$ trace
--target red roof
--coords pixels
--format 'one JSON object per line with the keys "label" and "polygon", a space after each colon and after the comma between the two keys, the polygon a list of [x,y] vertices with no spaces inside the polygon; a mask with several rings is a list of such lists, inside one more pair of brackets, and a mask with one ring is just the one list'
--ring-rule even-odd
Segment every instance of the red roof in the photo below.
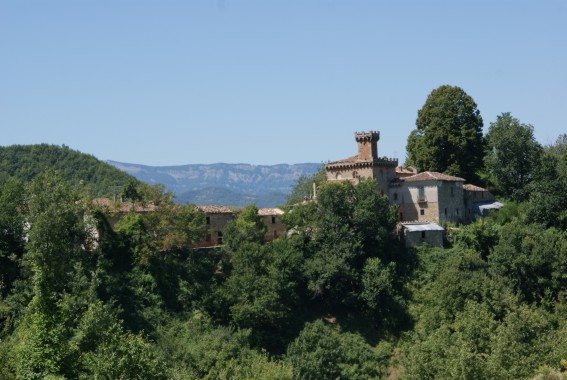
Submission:
{"label": "red roof", "polygon": [[402,181],[408,182],[431,181],[444,181],[463,182],[466,180],[459,177],[451,176],[446,174],[435,172],[431,172],[427,171],[405,178],[401,178]]}

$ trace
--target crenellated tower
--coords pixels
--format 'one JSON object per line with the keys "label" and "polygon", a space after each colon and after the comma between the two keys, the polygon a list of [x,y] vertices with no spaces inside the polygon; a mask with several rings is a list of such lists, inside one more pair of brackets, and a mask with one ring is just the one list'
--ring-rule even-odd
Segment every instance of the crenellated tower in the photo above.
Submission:
{"label": "crenellated tower", "polygon": [[358,160],[365,161],[373,161],[378,159],[378,151],[377,144],[381,134],[377,131],[371,131],[367,132],[355,132],[355,139],[358,145]]}

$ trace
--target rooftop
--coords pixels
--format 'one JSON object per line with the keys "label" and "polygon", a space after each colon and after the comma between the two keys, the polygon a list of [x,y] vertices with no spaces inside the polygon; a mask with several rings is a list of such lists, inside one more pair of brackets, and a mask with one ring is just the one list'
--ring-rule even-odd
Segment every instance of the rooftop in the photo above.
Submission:
{"label": "rooftop", "polygon": [[234,211],[228,207],[224,206],[216,205],[197,205],[196,208],[205,213],[210,214],[221,214],[234,213]]}
{"label": "rooftop", "polygon": [[258,215],[263,216],[268,216],[283,215],[284,213],[284,211],[279,208],[259,208],[258,211]]}
{"label": "rooftop", "polygon": [[411,232],[422,231],[441,231],[445,230],[442,227],[435,223],[428,223],[411,222],[407,223],[401,223],[404,228]]}
{"label": "rooftop", "polygon": [[400,180],[407,182],[431,181],[443,181],[464,182],[465,179],[437,172],[431,172],[427,171],[408,177],[403,178]]}
{"label": "rooftop", "polygon": [[484,188],[475,185],[469,184],[465,184],[463,187],[464,190],[469,191],[484,192],[488,192],[488,190]]}

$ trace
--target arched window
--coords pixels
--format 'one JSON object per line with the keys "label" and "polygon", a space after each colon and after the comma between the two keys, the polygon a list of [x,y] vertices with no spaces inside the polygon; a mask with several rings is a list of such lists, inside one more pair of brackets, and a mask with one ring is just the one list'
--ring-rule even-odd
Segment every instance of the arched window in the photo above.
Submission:
{"label": "arched window", "polygon": [[352,176],[353,179],[355,179],[359,176],[358,175],[357,171],[353,171]]}

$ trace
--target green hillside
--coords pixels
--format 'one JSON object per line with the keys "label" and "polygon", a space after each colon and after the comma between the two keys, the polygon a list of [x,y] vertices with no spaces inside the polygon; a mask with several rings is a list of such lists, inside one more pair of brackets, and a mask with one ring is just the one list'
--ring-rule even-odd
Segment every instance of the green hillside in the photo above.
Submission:
{"label": "green hillside", "polygon": [[0,184],[5,183],[8,178],[14,177],[24,182],[29,182],[39,174],[51,169],[61,172],[66,179],[73,185],[83,184],[94,196],[110,196],[121,191],[121,186],[134,178],[129,175],[99,160],[93,156],[62,146],[43,144],[36,145],[14,145],[6,147],[0,147]]}

